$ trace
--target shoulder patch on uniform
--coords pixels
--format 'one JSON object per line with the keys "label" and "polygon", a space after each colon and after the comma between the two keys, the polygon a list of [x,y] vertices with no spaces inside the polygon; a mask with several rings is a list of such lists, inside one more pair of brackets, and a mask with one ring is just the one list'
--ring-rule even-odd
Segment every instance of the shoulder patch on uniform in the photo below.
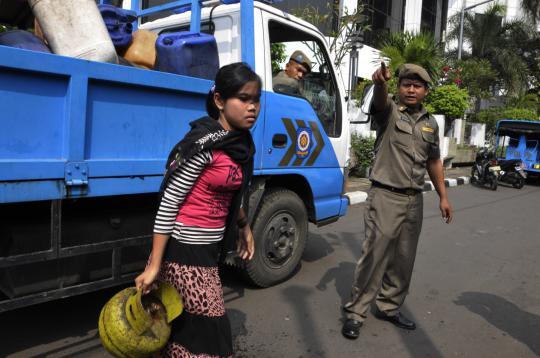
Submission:
{"label": "shoulder patch on uniform", "polygon": [[423,126],[422,129],[423,132],[427,132],[432,133],[434,132],[434,128],[425,126]]}

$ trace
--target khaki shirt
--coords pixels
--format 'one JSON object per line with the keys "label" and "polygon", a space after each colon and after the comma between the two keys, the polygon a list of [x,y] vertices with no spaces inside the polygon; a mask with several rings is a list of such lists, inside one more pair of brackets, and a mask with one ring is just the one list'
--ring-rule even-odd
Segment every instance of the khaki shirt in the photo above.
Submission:
{"label": "khaki shirt", "polygon": [[377,138],[375,146],[375,158],[370,179],[386,185],[398,188],[423,190],[424,178],[426,171],[426,163],[428,159],[440,159],[439,138],[439,129],[436,121],[422,106],[419,112],[411,114],[405,105],[398,105],[389,96],[384,110],[378,113],[373,114],[371,127],[377,131]]}
{"label": "khaki shirt", "polygon": [[295,79],[288,76],[285,71],[280,71],[277,75],[273,77],[272,86],[273,84],[274,91],[282,93],[289,94],[299,95],[303,92],[299,81]]}

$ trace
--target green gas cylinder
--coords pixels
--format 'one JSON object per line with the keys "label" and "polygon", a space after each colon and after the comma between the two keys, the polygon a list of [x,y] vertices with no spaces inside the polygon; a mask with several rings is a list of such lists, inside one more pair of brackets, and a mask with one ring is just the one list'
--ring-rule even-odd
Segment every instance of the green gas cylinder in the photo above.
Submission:
{"label": "green gas cylinder", "polygon": [[157,289],[143,296],[141,291],[133,287],[127,288],[114,295],[105,305],[100,314],[98,327],[101,340],[106,350],[116,357],[125,358],[138,358],[147,357],[164,348],[170,336],[172,320],[179,316],[183,309],[182,299],[176,289],[169,284],[161,282]]}

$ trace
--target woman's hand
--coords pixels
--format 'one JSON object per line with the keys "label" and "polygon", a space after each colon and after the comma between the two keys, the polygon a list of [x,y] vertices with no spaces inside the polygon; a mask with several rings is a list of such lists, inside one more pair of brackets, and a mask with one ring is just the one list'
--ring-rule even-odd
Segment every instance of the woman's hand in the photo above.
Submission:
{"label": "woman's hand", "polygon": [[150,257],[149,262],[144,272],[138,276],[135,280],[135,285],[137,289],[141,289],[143,294],[147,294],[157,286],[154,283],[154,282],[158,276],[160,269],[163,256],[167,242],[169,238],[169,234],[164,234],[154,233],[153,237],[152,250]]}
{"label": "woman's hand", "polygon": [[246,224],[245,226],[239,229],[239,237],[237,245],[237,252],[240,258],[247,260],[251,260],[253,257],[255,248],[254,247],[254,241],[252,232],[249,225]]}
{"label": "woman's hand", "polygon": [[143,295],[148,293],[152,290],[156,288],[155,282],[158,276],[159,272],[159,268],[151,267],[153,266],[148,266],[143,273],[136,277],[135,281],[135,285],[138,290],[142,290]]}

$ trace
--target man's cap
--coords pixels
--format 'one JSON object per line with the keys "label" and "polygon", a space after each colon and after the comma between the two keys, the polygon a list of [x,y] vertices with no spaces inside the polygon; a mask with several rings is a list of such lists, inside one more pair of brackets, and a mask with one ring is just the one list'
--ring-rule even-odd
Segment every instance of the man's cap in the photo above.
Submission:
{"label": "man's cap", "polygon": [[309,71],[311,71],[311,65],[312,65],[310,60],[302,51],[298,50],[297,50],[295,51],[294,51],[290,58],[290,60],[292,60],[296,62],[305,66],[308,70]]}
{"label": "man's cap", "polygon": [[431,85],[431,79],[429,75],[425,69],[419,65],[407,63],[408,64],[404,64],[399,67],[399,79],[406,78],[410,78],[415,76],[415,75],[425,82],[429,85]]}

